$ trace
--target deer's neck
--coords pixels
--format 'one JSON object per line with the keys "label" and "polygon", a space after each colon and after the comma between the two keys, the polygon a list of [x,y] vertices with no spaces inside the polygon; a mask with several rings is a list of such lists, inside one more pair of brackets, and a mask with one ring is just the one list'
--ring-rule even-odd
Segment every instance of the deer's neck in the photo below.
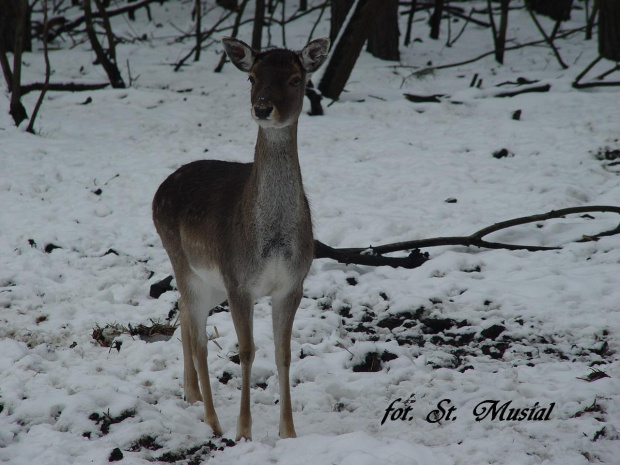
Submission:
{"label": "deer's neck", "polygon": [[259,252],[264,256],[276,250],[284,251],[289,250],[295,245],[295,233],[303,222],[307,209],[305,201],[297,149],[297,123],[284,128],[266,128],[259,127],[251,182],[253,199],[252,214],[257,236]]}

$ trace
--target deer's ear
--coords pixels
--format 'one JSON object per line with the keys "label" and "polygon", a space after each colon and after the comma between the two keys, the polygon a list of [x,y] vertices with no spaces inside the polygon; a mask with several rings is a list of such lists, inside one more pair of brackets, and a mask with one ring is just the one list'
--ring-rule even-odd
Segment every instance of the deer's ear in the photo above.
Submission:
{"label": "deer's ear", "polygon": [[330,43],[330,38],[320,38],[308,43],[299,53],[300,60],[304,68],[308,73],[313,73],[327,60]]}
{"label": "deer's ear", "polygon": [[237,39],[228,37],[223,37],[221,41],[230,60],[240,71],[249,72],[254,62],[256,52],[247,44]]}

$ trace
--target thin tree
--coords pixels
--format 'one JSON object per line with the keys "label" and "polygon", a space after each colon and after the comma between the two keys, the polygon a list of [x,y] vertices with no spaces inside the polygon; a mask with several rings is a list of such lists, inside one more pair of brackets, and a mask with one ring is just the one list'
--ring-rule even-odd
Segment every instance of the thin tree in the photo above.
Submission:
{"label": "thin tree", "polygon": [[492,29],[495,48],[495,55],[497,63],[503,64],[505,48],[508,19],[509,4],[511,0],[500,0],[500,22],[499,29],[497,28],[493,14],[493,10],[491,0],[487,0],[488,13]]}
{"label": "thin tree", "polygon": [[13,46],[13,68],[11,78],[12,78],[10,86],[11,90],[10,113],[16,125],[19,126],[28,116],[25,108],[21,102],[21,71],[22,57],[24,38],[24,30],[26,26],[28,6],[27,0],[17,0],[15,4],[16,8],[15,13],[15,34]]}
{"label": "thin tree", "polygon": [[51,72],[48,49],[48,11],[47,0],[43,0],[43,12],[44,16],[43,29],[43,42],[44,48],[45,70],[45,80],[44,85],[36,104],[27,128],[27,132],[34,134],[34,124],[37,116],[40,109],[46,93],[49,87],[49,84]]}
{"label": "thin tree", "polygon": [[[105,52],[98,39],[94,28],[92,11],[91,6],[91,0],[84,0],[83,4],[85,15],[86,30],[92,47],[97,57],[98,62],[102,65],[107,74],[113,88],[126,88],[126,87],[115,61],[112,61]],[[112,42],[108,44],[111,50],[110,57],[114,58],[114,43],[112,38]],[[106,16],[102,16],[104,20],[104,23],[109,23],[109,18]],[[101,8],[100,14],[103,15],[103,8],[99,2],[95,0]]]}
{"label": "thin tree", "polygon": [[256,0],[255,14],[254,19],[252,38],[252,48],[255,50],[260,51],[262,47],[262,35],[264,22],[265,12],[265,0]]}
{"label": "thin tree", "polygon": [[201,23],[202,21],[202,9],[201,0],[195,0],[196,29],[195,33],[196,43],[195,52],[195,56],[194,61],[199,61],[200,59],[202,39]]}

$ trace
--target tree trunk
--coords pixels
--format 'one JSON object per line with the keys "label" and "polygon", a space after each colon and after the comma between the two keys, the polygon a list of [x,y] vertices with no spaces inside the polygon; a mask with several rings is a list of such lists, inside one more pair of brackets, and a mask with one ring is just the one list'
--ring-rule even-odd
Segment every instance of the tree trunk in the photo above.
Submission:
{"label": "tree trunk", "polygon": [[262,46],[262,32],[264,23],[265,9],[265,0],[256,0],[255,14],[253,27],[252,42],[251,46],[255,51],[260,51]]}
{"label": "tree trunk", "polygon": [[372,23],[382,5],[383,0],[359,0],[340,39],[333,48],[323,76],[319,85],[320,90],[324,96],[336,100],[342,92],[369,34]]}
{"label": "tree trunk", "polygon": [[599,54],[605,58],[616,62],[620,61],[620,3],[616,0],[599,0],[599,30],[598,34],[599,40]]}
{"label": "tree trunk", "polygon": [[201,29],[202,21],[202,7],[201,0],[195,0],[195,7],[194,7],[196,19],[196,28],[195,32],[196,44],[196,48],[194,61],[198,62],[200,59],[201,50],[202,46],[202,33]]}
{"label": "tree trunk", "polygon": [[536,13],[549,17],[557,21],[565,21],[570,19],[570,14],[572,7],[573,0],[526,0],[526,5],[528,8]]}
{"label": "tree trunk", "polygon": [[395,61],[400,61],[399,48],[399,37],[398,14],[399,0],[384,0],[384,4],[375,18],[368,40],[367,51],[376,57],[384,60]]}
{"label": "tree trunk", "polygon": [[31,11],[26,0],[0,0],[0,41],[2,41],[4,50],[8,52],[14,52],[16,44],[16,31],[22,11],[22,3],[25,3],[26,8],[25,17],[25,23],[22,29],[21,46],[22,51],[32,51],[31,22]]}
{"label": "tree trunk", "polygon": [[441,21],[443,13],[444,0],[435,0],[435,5],[433,13],[430,19],[431,32],[430,33],[430,38],[435,39],[435,40],[439,38],[440,28]]}
{"label": "tree trunk", "polygon": [[336,39],[341,28],[347,16],[349,11],[355,0],[332,0],[331,7],[330,34],[330,38],[333,44],[335,43]]}
{"label": "tree trunk", "polygon": [[487,5],[490,23],[491,23],[492,30],[495,47],[495,55],[497,63],[503,64],[506,37],[508,22],[508,16],[510,0],[500,0],[500,6],[501,10],[500,15],[500,24],[499,29],[497,28],[493,14],[492,4],[491,0],[487,0]]}
{"label": "tree trunk", "polygon": [[404,45],[408,47],[411,42],[411,35],[412,25],[417,5],[417,0],[411,0],[411,8],[408,15],[407,25],[405,38]]}

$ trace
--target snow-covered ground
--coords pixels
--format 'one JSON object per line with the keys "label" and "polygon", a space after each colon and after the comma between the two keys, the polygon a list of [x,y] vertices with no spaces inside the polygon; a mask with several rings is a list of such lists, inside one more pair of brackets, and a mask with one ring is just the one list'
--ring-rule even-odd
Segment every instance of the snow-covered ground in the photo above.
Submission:
{"label": "snow-covered ground", "polygon": [[[149,342],[121,333],[118,350],[100,346],[91,336],[95,327],[165,322],[179,295],[168,291],[158,299],[149,297],[150,286],[172,272],[151,220],[150,203],[157,186],[178,166],[198,158],[251,161],[257,127],[248,114],[249,86],[245,76],[228,63],[221,74],[212,73],[223,47],[215,45],[176,74],[171,65],[191,49],[191,42],[175,43],[176,27],[190,28],[191,1],[153,5],[154,24],[139,11],[137,23],[115,17],[114,32],[127,37],[149,36],[149,41],[121,44],[116,51],[126,79],[128,61],[134,81],[131,89],[47,94],[33,136],[11,124],[6,91],[1,98],[0,129],[0,461],[15,464],[107,463],[123,454],[122,463],[169,462],[227,464],[553,464],[620,463],[620,236],[582,243],[571,241],[616,227],[618,215],[594,213],[525,226],[494,234],[493,241],[564,246],[560,251],[535,252],[448,247],[429,249],[431,260],[416,270],[341,265],[325,258],[314,263],[293,329],[292,394],[298,439],[278,440],[278,392],[268,299],[258,302],[255,313],[256,356],[252,382],[253,442],[235,444],[212,437],[200,404],[188,405],[182,398],[182,353],[179,330],[167,341]],[[573,206],[620,203],[618,167],[596,155],[620,149],[620,90],[611,87],[577,91],[570,87],[573,79],[597,54],[596,41],[584,42],[581,33],[557,42],[570,69],[562,71],[547,46],[535,46],[507,52],[503,67],[490,58],[408,79],[401,89],[402,78],[419,68],[461,61],[492,50],[491,31],[471,24],[453,47],[445,47],[446,22],[439,42],[427,38],[428,26],[416,21],[413,34],[422,40],[402,50],[402,68],[362,53],[341,100],[326,108],[325,117],[301,116],[299,140],[302,169],[313,212],[316,238],[335,247],[358,247],[438,236],[465,235],[502,220]],[[234,361],[236,336],[227,311],[209,317],[209,362],[216,406],[226,439],[235,436],[241,369]],[[63,42],[50,54],[55,82],[106,82],[88,46]],[[551,85],[551,91],[499,99],[491,95],[511,86],[494,87],[521,77]],[[512,408],[537,408],[525,421],[475,417],[493,400]],[[511,12],[508,36],[521,43],[540,38],[524,10]],[[303,47],[319,11],[287,27],[287,46]],[[35,53],[24,55],[24,83],[43,80],[43,56],[37,44]],[[402,93],[450,95],[440,103],[413,104]],[[583,25],[583,11],[576,11],[564,29]],[[251,25],[243,25],[238,37],[250,41]],[[23,98],[30,113],[39,93]],[[497,159],[492,154],[505,147],[513,156]],[[479,89],[469,87],[475,73],[484,81]],[[314,36],[327,35],[328,23],[322,22]],[[431,414],[443,400],[444,418]],[[452,24],[453,38],[463,21]],[[206,18],[205,29],[218,18]]]}

